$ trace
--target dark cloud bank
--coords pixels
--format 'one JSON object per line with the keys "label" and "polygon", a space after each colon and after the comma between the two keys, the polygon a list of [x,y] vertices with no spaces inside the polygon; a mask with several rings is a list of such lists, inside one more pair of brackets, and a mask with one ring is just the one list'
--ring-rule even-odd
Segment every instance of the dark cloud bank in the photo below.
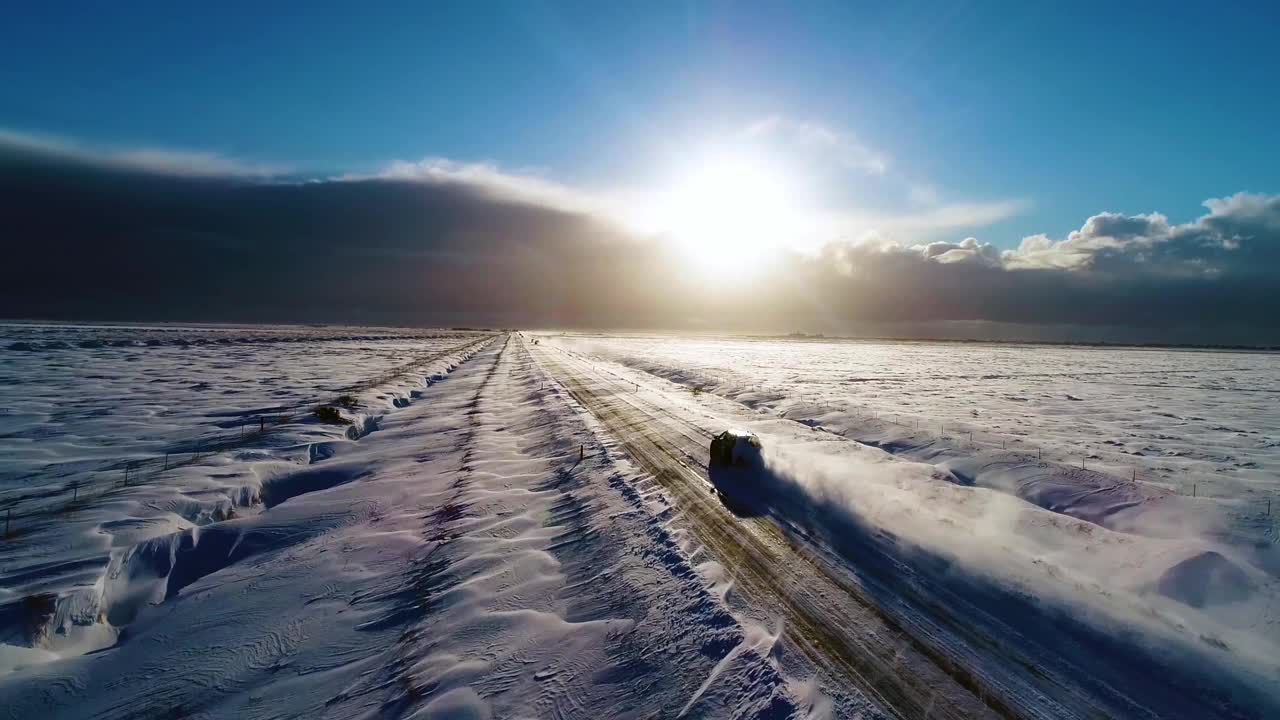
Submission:
{"label": "dark cloud bank", "polygon": [[1018,250],[1003,252],[975,241],[915,245],[869,242],[830,245],[819,258],[782,257],[766,273],[741,282],[715,281],[683,268],[680,256],[661,243],[638,239],[592,217],[512,199],[481,183],[458,180],[355,179],[291,182],[161,172],[36,148],[0,144],[0,213],[7,266],[0,301],[3,316],[23,318],[523,326],[788,331],[992,338],[1140,341],[1280,345],[1280,197],[1242,194],[1205,203],[1209,213],[1192,223],[1172,225],[1162,216],[1096,215],[1065,239],[1027,238]]}

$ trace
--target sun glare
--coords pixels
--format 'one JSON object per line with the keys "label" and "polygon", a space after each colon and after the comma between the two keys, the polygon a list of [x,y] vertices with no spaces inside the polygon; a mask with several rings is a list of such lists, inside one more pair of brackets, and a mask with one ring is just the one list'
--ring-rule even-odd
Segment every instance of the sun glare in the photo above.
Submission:
{"label": "sun glare", "polygon": [[659,210],[661,229],[697,268],[719,276],[727,272],[740,273],[757,270],[770,251],[785,243],[794,218],[785,184],[779,176],[759,165],[743,159],[719,159],[695,166],[673,183]]}

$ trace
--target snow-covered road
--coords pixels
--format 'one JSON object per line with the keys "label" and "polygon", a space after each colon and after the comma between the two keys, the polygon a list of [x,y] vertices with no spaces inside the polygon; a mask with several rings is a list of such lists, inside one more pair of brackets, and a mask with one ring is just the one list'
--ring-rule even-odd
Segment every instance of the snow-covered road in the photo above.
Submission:
{"label": "snow-covered road", "polygon": [[746,604],[745,611],[762,618],[777,617],[783,621],[788,641],[794,643],[810,663],[841,682],[828,691],[851,691],[858,696],[847,701],[871,703],[879,713],[893,712],[893,716],[953,718],[997,716],[962,685],[977,681],[964,667],[932,662],[928,645],[919,644],[842,577],[825,572],[822,563],[802,546],[789,541],[769,518],[746,510],[736,515],[705,477],[708,444],[713,433],[704,423],[677,413],[648,392],[641,393],[624,380],[572,356],[544,350],[538,356],[588,411],[595,415],[671,501],[680,524],[688,528],[714,561],[722,565]]}

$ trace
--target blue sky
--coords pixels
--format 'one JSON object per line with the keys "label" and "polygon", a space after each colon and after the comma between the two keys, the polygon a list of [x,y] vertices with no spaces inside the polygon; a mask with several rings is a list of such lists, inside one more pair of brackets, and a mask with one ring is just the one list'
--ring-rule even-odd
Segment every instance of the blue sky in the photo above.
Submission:
{"label": "blue sky", "polygon": [[[738,139],[772,121],[769,139],[790,149],[818,129],[832,142],[787,160],[790,174],[809,178],[828,205],[901,218],[931,208],[998,208],[925,231],[956,240],[969,234],[1006,248],[1037,232],[1060,238],[1097,212],[1162,212],[1179,223],[1203,214],[1202,201],[1242,191],[1280,192],[1280,92],[1276,92],[1280,50],[1273,36],[1280,19],[1275,3],[1132,4],[992,3],[416,3],[282,8],[273,3],[224,3],[196,8],[141,2],[119,8],[27,3],[7,9],[0,51],[0,127],[98,146],[194,150],[316,174],[373,172],[394,161],[433,158],[480,163],[590,191],[664,183],[662,170],[725,138]],[[878,170],[829,162],[839,147],[884,161]]]}

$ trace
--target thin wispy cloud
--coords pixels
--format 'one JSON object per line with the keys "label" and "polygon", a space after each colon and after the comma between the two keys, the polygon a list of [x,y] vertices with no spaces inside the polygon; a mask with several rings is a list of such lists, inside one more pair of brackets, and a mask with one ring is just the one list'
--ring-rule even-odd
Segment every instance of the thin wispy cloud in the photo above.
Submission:
{"label": "thin wispy cloud", "polygon": [[790,143],[802,150],[822,154],[824,158],[834,161],[847,169],[859,171],[875,175],[883,175],[889,168],[889,158],[882,152],[878,151],[859,141],[852,133],[837,130],[819,122],[803,121],[779,115],[772,115],[751,123],[741,131],[744,137],[768,139]]}
{"label": "thin wispy cloud", "polygon": [[946,203],[942,202],[901,214],[872,215],[860,221],[880,232],[907,237],[966,228],[984,227],[1014,216],[1026,209],[1029,203],[1025,200],[1013,199],[984,202],[960,202]]}
{"label": "thin wispy cloud", "polygon": [[858,204],[860,193],[818,193],[828,199],[805,208],[796,224],[797,246],[813,251],[830,242],[865,241],[869,240],[909,245],[923,237],[942,239],[957,232],[971,232],[1018,215],[1032,206],[1026,198],[969,199],[956,197],[931,182],[906,176],[891,165],[888,154],[862,141],[856,133],[819,122],[775,114],[754,121],[740,130],[739,135],[751,143],[789,157],[800,170],[825,186],[874,187],[883,204],[878,207]]}
{"label": "thin wispy cloud", "polygon": [[415,161],[394,160],[377,172],[369,175],[342,175],[341,180],[363,180],[372,178],[439,183],[454,183],[470,186],[491,194],[495,197],[573,212],[599,214],[610,212],[608,199],[596,194],[560,183],[541,175],[504,170],[494,163],[480,162],[462,162],[445,158],[433,157]]}
{"label": "thin wispy cloud", "polygon": [[27,133],[0,128],[0,143],[13,149],[127,169],[189,177],[223,177],[269,179],[284,176],[292,172],[288,166],[245,161],[211,152],[152,147],[126,147],[92,146],[57,136]]}

